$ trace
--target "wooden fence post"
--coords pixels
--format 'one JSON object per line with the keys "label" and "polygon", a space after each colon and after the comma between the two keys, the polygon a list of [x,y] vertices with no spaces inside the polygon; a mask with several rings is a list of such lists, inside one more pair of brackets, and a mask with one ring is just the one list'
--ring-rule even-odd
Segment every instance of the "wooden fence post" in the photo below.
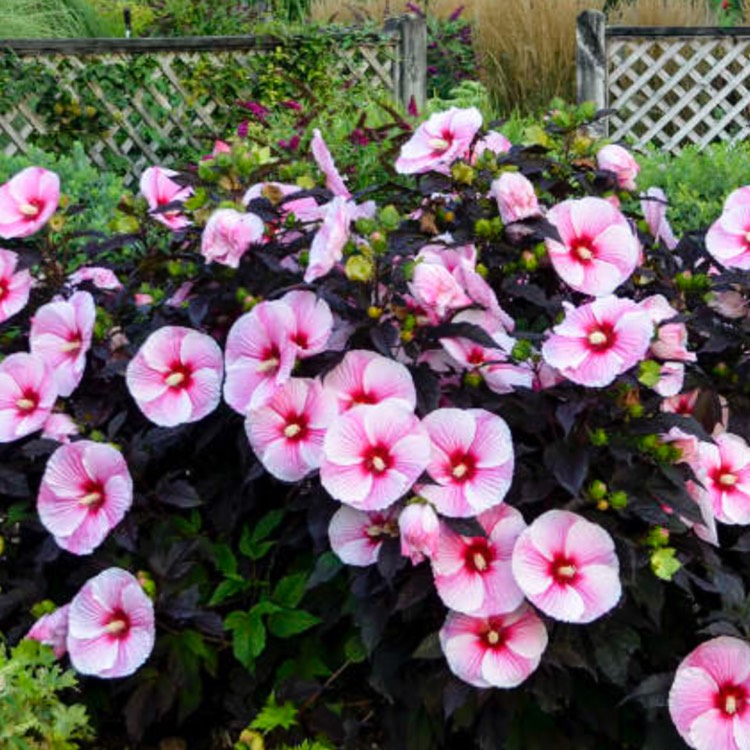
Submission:
{"label": "wooden fence post", "polygon": [[427,42],[427,29],[425,17],[410,14],[387,20],[385,26],[385,30],[395,34],[399,37],[397,68],[394,77],[394,92],[406,108],[412,98],[421,111],[425,106],[427,95],[427,66],[426,62]]}
{"label": "wooden fence post", "polygon": [[[577,19],[576,42],[576,68],[577,102],[593,101],[598,110],[608,108],[607,75],[606,38],[605,32],[606,18],[602,12],[589,10],[581,12]],[[601,134],[606,134],[606,123],[600,120],[593,128]]]}

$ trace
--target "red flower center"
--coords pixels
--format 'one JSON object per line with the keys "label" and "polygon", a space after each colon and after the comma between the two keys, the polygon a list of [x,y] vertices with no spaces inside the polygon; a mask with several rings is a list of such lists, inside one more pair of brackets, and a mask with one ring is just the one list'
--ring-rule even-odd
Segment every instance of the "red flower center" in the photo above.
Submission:
{"label": "red flower center", "polygon": [[377,474],[381,474],[388,470],[393,465],[393,459],[387,447],[382,445],[370,446],[362,457],[365,467],[370,473]]}
{"label": "red flower center", "polygon": [[596,352],[600,352],[608,349],[612,347],[617,339],[612,324],[605,322],[596,327],[590,329],[587,333],[587,340],[590,349]]}
{"label": "red flower center", "polygon": [[36,410],[39,402],[39,395],[34,391],[27,388],[16,402],[16,406],[19,412],[26,413],[30,413]]}
{"label": "red flower center", "polygon": [[467,357],[467,362],[471,365],[477,367],[485,362],[485,354],[483,349],[477,347],[472,349],[469,353]]}
{"label": "red flower center", "polygon": [[501,622],[493,619],[490,619],[487,624],[487,630],[482,634],[482,638],[487,648],[498,649],[504,647],[505,637],[505,633]]}
{"label": "red flower center", "polygon": [[307,333],[303,332],[298,332],[291,337],[291,341],[302,349],[307,349],[309,345],[309,339]]}
{"label": "red flower center", "polygon": [[378,403],[376,397],[362,389],[355,391],[350,395],[351,402],[351,406],[363,405],[370,405]]}
{"label": "red flower center", "polygon": [[464,553],[464,558],[467,569],[476,573],[485,573],[496,557],[495,551],[490,545],[487,540],[481,537],[475,537],[466,547]]}
{"label": "red flower center", "polygon": [[575,237],[571,244],[571,253],[575,259],[584,264],[591,262],[595,257],[595,253],[592,240],[586,236]]}
{"label": "red flower center", "polygon": [[304,440],[308,433],[308,420],[304,414],[289,414],[286,418],[283,430],[284,437],[290,441],[296,442]]}
{"label": "red flower center", "polygon": [[723,465],[714,469],[711,473],[711,479],[720,491],[727,492],[732,491],[736,484],[740,481],[740,477],[732,471],[731,467]]}
{"label": "red flower center", "polygon": [[171,365],[167,374],[164,379],[165,384],[170,388],[175,390],[188,388],[191,382],[192,371],[189,367],[180,362],[176,362]]}
{"label": "red flower center", "polygon": [[82,348],[82,337],[80,332],[76,331],[68,334],[67,340],[61,345],[61,351],[68,355],[69,357],[74,358],[77,356],[77,352]]}
{"label": "red flower center", "polygon": [[558,585],[569,585],[574,582],[578,575],[577,567],[574,560],[563,556],[557,556],[550,564],[549,574]]}
{"label": "red flower center", "polygon": [[742,685],[727,684],[721,687],[715,698],[715,703],[716,707],[727,716],[731,717],[744,711],[747,705],[747,691]]}
{"label": "red flower center", "polygon": [[450,456],[450,473],[454,481],[458,483],[464,483],[469,481],[476,475],[476,460],[472,455],[461,452],[457,452]]}
{"label": "red flower center", "polygon": [[115,639],[122,639],[126,637],[130,629],[131,625],[129,617],[123,610],[118,608],[108,616],[104,626],[108,634]]}
{"label": "red flower center", "polygon": [[93,481],[89,481],[82,488],[83,495],[78,501],[79,504],[86,506],[93,512],[98,510],[104,504],[105,494],[103,485],[99,482]]}
{"label": "red flower center", "polygon": [[275,373],[278,369],[280,364],[281,354],[278,346],[274,345],[265,350],[262,355],[259,363],[257,367],[257,371],[264,373]]}
{"label": "red flower center", "polygon": [[8,282],[4,279],[0,279],[0,303],[8,296],[9,292],[9,287]]}
{"label": "red flower center", "polygon": [[38,198],[32,198],[26,202],[18,205],[18,210],[23,216],[25,221],[32,221],[42,212],[43,202]]}

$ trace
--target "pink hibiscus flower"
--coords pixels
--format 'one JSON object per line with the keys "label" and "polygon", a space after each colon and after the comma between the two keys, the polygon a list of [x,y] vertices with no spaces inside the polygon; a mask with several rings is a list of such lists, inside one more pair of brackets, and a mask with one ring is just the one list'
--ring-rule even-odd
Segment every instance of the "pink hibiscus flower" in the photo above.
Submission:
{"label": "pink hibiscus flower", "polygon": [[147,660],[153,649],[155,637],[155,621],[153,604],[144,592],[133,575],[119,568],[109,568],[85,583],[70,604],[67,645],[72,665],[79,673],[92,675],[102,678],[116,678],[131,675]]}
{"label": "pink hibiscus flower", "polygon": [[60,547],[76,555],[90,554],[103,542],[109,533],[123,518],[132,505],[133,485],[125,460],[120,452],[111,445],[84,440],[60,446],[49,459],[41,482],[37,502],[37,509],[42,523],[53,536]]}
{"label": "pink hibiscus flower", "polygon": [[303,190],[297,185],[272,182],[254,184],[249,188],[242,199],[243,204],[247,206],[251,201],[261,198],[265,198],[278,208],[283,218],[293,213],[297,219],[304,222],[315,221],[321,218],[322,210],[315,199],[309,196],[302,198],[287,200],[285,199]]}
{"label": "pink hibiscus flower", "polygon": [[193,194],[193,189],[189,187],[183,187],[170,178],[178,175],[176,171],[156,166],[145,169],[140,180],[140,191],[147,201],[152,217],[175,232],[192,224],[179,210],[160,211],[159,209],[172,203],[183,202]]}
{"label": "pink hibiscus flower", "polygon": [[70,436],[80,433],[78,427],[69,415],[62,413],[52,413],[44,423],[43,428],[42,437],[64,443],[70,443]]}
{"label": "pink hibiscus flower", "polygon": [[321,484],[332,497],[357,509],[368,511],[384,509],[401,497],[410,489],[427,465],[430,452],[430,443],[426,431],[412,411],[398,401],[388,400],[375,405],[359,406],[346,412],[334,421],[325,435],[320,473]]}
{"label": "pink hibiscus flower", "polygon": [[697,457],[690,464],[708,496],[716,519],[723,523],[745,525],[750,523],[750,448],[740,436],[725,432],[714,436],[715,443],[699,442]]}
{"label": "pink hibiscus flower", "polygon": [[702,644],[690,653],[679,665],[669,695],[669,711],[676,728],[687,744],[696,750],[746,750],[750,745],[750,646],[744,641],[730,636],[720,636]]}
{"label": "pink hibiscus flower", "polygon": [[413,380],[407,368],[402,364],[369,350],[352,350],[347,352],[341,362],[325,376],[323,381],[325,388],[334,393],[338,401],[340,410],[345,411],[355,406],[378,404],[390,399],[396,399],[409,409],[414,410],[416,403],[416,392]]}
{"label": "pink hibiscus flower", "polygon": [[70,604],[59,607],[54,612],[41,616],[24,637],[52,647],[55,655],[59,660],[67,651],[68,617]]}
{"label": "pink hibiscus flower", "polygon": [[28,167],[20,172],[0,187],[0,237],[7,239],[27,237],[35,233],[45,225],[58,208],[60,194],[60,181],[57,175],[40,167]]}
{"label": "pink hibiscus flower", "polygon": [[619,578],[619,564],[610,535],[601,527],[572,512],[553,510],[540,515],[520,536],[513,551],[512,569],[516,582],[528,599],[543,612],[554,619],[567,622],[588,623],[602,616],[616,605],[621,595],[621,584]]}
{"label": "pink hibiscus flower", "polygon": [[[418,304],[427,310],[433,311],[437,319],[442,319],[450,311],[471,305],[474,301],[467,294],[459,274],[455,272],[456,267],[468,262],[455,251],[441,249],[436,246],[427,246],[417,253],[412,278],[408,284],[409,290]],[[477,251],[471,246],[474,251],[474,259]],[[470,265],[473,270],[474,261]]]}
{"label": "pink hibiscus flower", "polygon": [[646,311],[654,324],[658,326],[656,330],[656,338],[651,342],[650,350],[652,355],[662,360],[691,361],[696,361],[696,354],[687,350],[687,329],[684,323],[663,323],[678,316],[678,311],[671,306],[663,295],[652,295],[640,302],[640,307]]}
{"label": "pink hibiscus flower", "polygon": [[569,303],[563,303],[566,310],[565,319],[554,328],[552,333],[542,346],[542,355],[549,365],[556,368],[568,379],[578,384],[593,387],[605,387],[614,381],[616,377],[644,359],[648,350],[653,332],[653,324],[648,314],[633,301],[610,296],[576,308]]}
{"label": "pink hibiscus flower", "polygon": [[214,211],[205,226],[201,239],[201,253],[208,263],[215,262],[233,268],[238,268],[241,259],[251,245],[262,243],[265,229],[263,221],[253,213],[241,213],[233,209],[224,208]]}
{"label": "pink hibiscus flower", "polygon": [[297,323],[291,307],[281,300],[263,301],[238,319],[230,329],[226,344],[226,380],[224,386],[224,398],[233,409],[243,415],[251,408],[256,408],[266,403],[276,389],[289,379],[296,360],[298,348],[293,339],[297,331]]}
{"label": "pink hibiscus flower", "polygon": [[221,349],[213,338],[188,328],[175,326],[165,326],[152,333],[128,365],[126,372],[126,382],[129,390],[143,414],[155,424],[168,427],[197,421],[214,411],[220,402],[223,373],[223,361]]}
{"label": "pink hibiscus flower", "polygon": [[351,223],[361,218],[371,218],[375,212],[375,204],[371,201],[358,205],[340,196],[336,196],[331,202],[320,207],[321,215],[323,220],[311,243],[308,264],[304,277],[305,283],[310,283],[330,272],[333,268],[343,257],[343,250],[350,238],[350,227]]}
{"label": "pink hibiscus flower", "polygon": [[90,281],[96,288],[101,290],[112,291],[120,289],[124,287],[112,270],[102,267],[95,267],[88,266],[80,268],[76,271],[68,276],[67,282],[70,286],[75,287],[85,282]]}
{"label": "pink hibiscus flower", "polygon": [[294,329],[291,335],[291,342],[297,346],[297,357],[304,359],[323,352],[327,347],[333,328],[333,316],[327,303],[313,292],[296,290],[287,293],[280,299],[288,305],[294,315]]}
{"label": "pink hibiscus flower", "polygon": [[711,226],[707,232],[705,238],[706,249],[715,259],[728,268],[750,269],[750,202],[745,198],[745,194],[738,194],[735,200],[724,207],[722,214]]}
{"label": "pink hibiscus flower", "polygon": [[511,484],[514,465],[512,437],[506,423],[502,418],[483,409],[442,408],[429,413],[422,422],[431,440],[432,450],[427,472],[437,484],[425,484],[420,493],[432,502],[441,514],[453,517],[473,516],[502,502]]}
{"label": "pink hibiscus flower", "polygon": [[334,395],[323,389],[319,382],[310,379],[292,378],[274,392],[269,401],[261,407],[249,410],[245,426],[251,447],[264,467],[279,480],[291,482],[298,481],[320,466],[324,435],[333,419],[339,414]]}
{"label": "pink hibiscus flower", "polygon": [[640,170],[640,166],[629,152],[621,146],[614,144],[604,146],[597,152],[597,164],[600,170],[606,170],[614,173],[619,187],[625,190],[636,190],[636,185],[635,180]]}
{"label": "pink hibiscus flower", "polygon": [[498,179],[492,182],[489,195],[496,200],[502,221],[506,224],[542,215],[533,184],[519,172],[504,172]]}
{"label": "pink hibiscus flower", "polygon": [[311,144],[311,152],[316,163],[326,178],[326,186],[335,196],[339,196],[349,200],[351,197],[351,193],[347,188],[342,177],[337,169],[332,156],[323,138],[319,129],[314,129]]}
{"label": "pink hibiscus flower", "polygon": [[511,559],[516,541],[527,526],[518,510],[506,505],[486,511],[477,517],[487,536],[469,537],[458,535],[444,525],[441,530],[436,553],[432,559],[432,566],[437,592],[447,607],[456,611],[477,616],[505,613],[515,610],[524,599],[524,594],[515,581],[511,567]]}
{"label": "pink hibiscus flower", "polygon": [[31,352],[43,358],[50,368],[56,382],[60,396],[67,397],[74,391],[82,379],[86,364],[86,355],[90,348],[96,316],[96,308],[93,297],[89,292],[77,291],[67,300],[54,301],[46,304],[38,309],[32,318],[30,332],[30,346]]}
{"label": "pink hibiscus flower", "polygon": [[58,395],[57,386],[50,370],[45,361],[37,355],[28,353],[17,353],[8,356],[0,362],[0,443],[11,442],[26,436],[42,428],[49,417]]}
{"label": "pink hibiscus flower", "polygon": [[646,190],[644,195],[641,199],[641,208],[650,231],[656,242],[661,242],[667,249],[672,250],[677,246],[678,242],[669,223],[666,218],[667,199],[663,189],[656,187],[651,187]]}
{"label": "pink hibiscus flower", "polygon": [[565,201],[548,210],[547,218],[558,230],[562,243],[548,238],[545,242],[551,263],[562,280],[575,290],[596,297],[607,296],[629,278],[635,269],[640,255],[640,246],[625,217],[619,210],[600,198],[588,197],[582,199]]}
{"label": "pink hibiscus flower", "polygon": [[469,310],[460,313],[454,317],[452,322],[458,323],[463,322],[474,324],[484,329],[497,344],[497,348],[487,347],[467,337],[446,337],[440,339],[441,345],[458,367],[465,370],[478,373],[492,391],[502,394],[511,392],[517,388],[531,388],[534,383],[534,371],[526,364],[517,364],[509,360],[516,341],[507,334],[505,325],[495,314],[474,310]]}
{"label": "pink hibiscus flower", "polygon": [[440,534],[440,524],[437,514],[430,504],[422,502],[414,502],[407,505],[398,516],[398,523],[401,545],[401,556],[409,557],[412,563],[416,565],[426,558],[433,558],[436,553]]}
{"label": "pink hibiscus flower", "polygon": [[328,532],[332,550],[345,564],[354,566],[363,567],[375,564],[384,541],[389,538],[396,538],[399,533],[394,510],[386,510],[378,512],[363,512],[343,505],[331,518]]}
{"label": "pink hibiscus flower", "polygon": [[16,271],[19,256],[14,252],[0,248],[0,325],[23,309],[28,302],[32,283],[32,277],[28,270]]}
{"label": "pink hibiscus flower", "polygon": [[537,668],[548,643],[547,631],[539,617],[528,605],[523,604],[513,612],[483,617],[470,616],[449,611],[446,621],[439,634],[441,646],[451,671],[460,679],[478,688],[513,688],[525,681]]}
{"label": "pink hibiscus flower", "polygon": [[472,154],[471,163],[475,164],[485,151],[489,151],[497,156],[508,152],[512,148],[512,144],[506,136],[496,131],[489,131],[484,137],[479,139],[475,145]]}
{"label": "pink hibiscus flower", "polygon": [[396,172],[403,174],[419,174],[432,171],[448,173],[450,164],[469,155],[471,144],[482,125],[482,115],[476,107],[465,109],[452,107],[447,111],[433,114],[429,119],[421,124],[408,142],[403,145],[395,165]]}

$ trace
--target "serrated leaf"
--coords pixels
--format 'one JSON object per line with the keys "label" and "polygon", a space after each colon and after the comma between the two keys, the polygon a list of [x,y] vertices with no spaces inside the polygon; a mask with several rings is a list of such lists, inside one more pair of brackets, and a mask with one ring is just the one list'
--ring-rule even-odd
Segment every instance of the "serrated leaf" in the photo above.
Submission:
{"label": "serrated leaf", "polygon": [[207,606],[211,607],[220,604],[230,597],[247,590],[250,586],[249,582],[235,579],[228,579],[221,582],[217,587],[210,599]]}
{"label": "serrated leaf", "polygon": [[283,519],[285,513],[280,510],[274,510],[263,516],[260,520],[252,529],[245,527],[242,534],[239,546],[240,553],[254,560],[260,559],[266,555],[274,545],[275,542],[265,541],[270,534],[277,528]]}
{"label": "serrated leaf", "polygon": [[219,571],[225,576],[229,578],[238,576],[237,560],[230,547],[226,544],[221,543],[213,546],[214,563]]}
{"label": "serrated leaf", "polygon": [[254,668],[255,659],[263,652],[266,642],[266,631],[259,613],[234,611],[223,620],[225,629],[232,631],[233,636],[232,643],[234,655],[241,664],[250,670]]}
{"label": "serrated leaf", "polygon": [[250,728],[264,733],[268,733],[280,728],[282,729],[289,730],[297,724],[297,718],[298,710],[292,702],[286,700],[281,706],[277,703],[275,695],[272,693],[266,704],[254,719],[249,726]]}
{"label": "serrated leaf", "polygon": [[353,663],[359,663],[365,660],[367,656],[367,652],[364,645],[358,635],[355,634],[346,641],[344,645],[344,654],[347,660]]}
{"label": "serrated leaf", "polygon": [[316,625],[320,622],[319,618],[303,610],[286,610],[269,616],[267,622],[269,631],[278,638],[287,638],[303,632]]}
{"label": "serrated leaf", "polygon": [[306,573],[299,573],[282,578],[275,587],[272,598],[277,603],[283,606],[292,608],[296,607],[304,595],[308,577]]}

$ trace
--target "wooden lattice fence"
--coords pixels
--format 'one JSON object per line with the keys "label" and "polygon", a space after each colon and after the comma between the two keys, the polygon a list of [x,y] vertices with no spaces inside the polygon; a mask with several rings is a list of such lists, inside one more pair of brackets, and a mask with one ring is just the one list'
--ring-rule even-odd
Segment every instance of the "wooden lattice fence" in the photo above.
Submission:
{"label": "wooden lattice fence", "polygon": [[[9,156],[28,153],[33,145],[61,150],[70,141],[81,140],[91,161],[103,168],[119,168],[131,184],[147,165],[169,162],[177,154],[199,155],[214,138],[227,136],[227,114],[239,99],[248,98],[259,65],[284,67],[295,54],[295,40],[253,37],[210,37],[170,39],[34,40],[0,40],[0,153]],[[383,32],[349,37],[343,32],[331,34],[326,41],[332,45],[334,68],[323,72],[318,93],[325,99],[326,86],[339,85],[342,79],[359,81],[406,104],[413,97],[421,107],[426,95],[426,31],[423,19],[408,16],[390,21]],[[7,84],[22,76],[25,80],[22,96],[15,95]]]}
{"label": "wooden lattice fence", "polygon": [[697,28],[607,27],[602,13],[588,10],[579,16],[577,62],[579,101],[593,100],[601,108],[610,108],[616,111],[607,121],[608,135],[616,140],[630,136],[637,145],[651,144],[666,150],[675,151],[692,143],[701,148],[716,140],[735,142],[750,135],[750,28]]}

